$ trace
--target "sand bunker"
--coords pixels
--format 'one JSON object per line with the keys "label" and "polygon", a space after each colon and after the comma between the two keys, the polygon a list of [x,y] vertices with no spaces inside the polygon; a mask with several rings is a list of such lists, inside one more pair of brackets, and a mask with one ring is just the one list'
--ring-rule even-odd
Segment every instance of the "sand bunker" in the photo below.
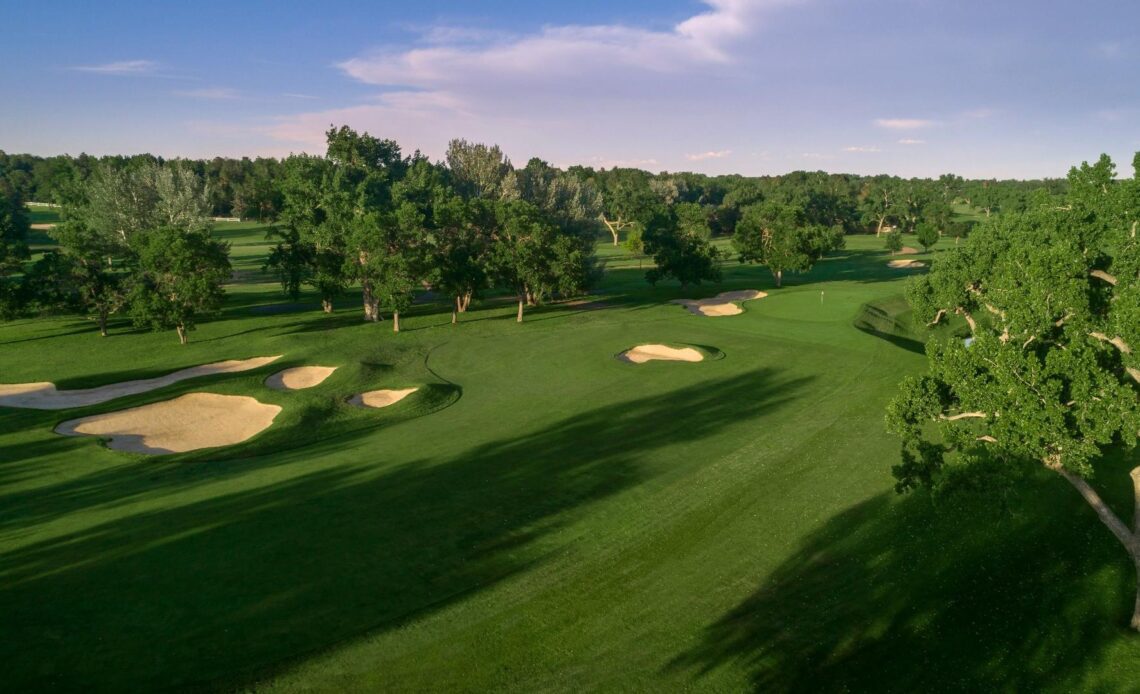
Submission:
{"label": "sand bunker", "polygon": [[887,264],[892,268],[900,268],[905,269],[926,267],[924,262],[913,260],[903,260],[892,260]]}
{"label": "sand bunker", "polygon": [[349,404],[360,407],[379,408],[386,407],[396,403],[419,389],[414,387],[400,390],[387,389],[377,390],[358,394],[353,396],[348,400]]}
{"label": "sand bunker", "polygon": [[673,300],[669,303],[682,305],[695,315],[714,317],[737,315],[744,312],[738,303],[766,297],[767,293],[755,290],[741,290],[735,291],[723,292],[714,297],[696,300],[682,299]]}
{"label": "sand bunker", "polygon": [[251,397],[200,393],[190,393],[174,399],[124,410],[66,421],[56,427],[56,433],[71,436],[86,435],[110,438],[107,446],[116,450],[148,454],[168,454],[235,444],[247,440],[271,425],[276,415],[282,410],[280,406],[262,403]]}
{"label": "sand bunker", "polygon": [[338,367],[305,366],[286,369],[269,376],[265,382],[266,387],[276,390],[296,390],[310,388],[320,384],[328,378]]}
{"label": "sand bunker", "polygon": [[903,246],[898,252],[899,254],[906,255],[910,255],[917,254],[920,252],[918,249],[911,247]]}
{"label": "sand bunker", "polygon": [[242,360],[228,360],[184,369],[156,378],[122,382],[94,388],[62,391],[58,391],[52,382],[41,382],[18,384],[0,384],[0,406],[48,410],[57,410],[99,404],[116,398],[144,393],[188,379],[204,376],[240,372],[258,368],[279,359],[279,356],[261,357]]}
{"label": "sand bunker", "polygon": [[31,230],[49,230],[54,229],[57,225],[53,223],[35,223],[29,225]]}
{"label": "sand bunker", "polygon": [[699,351],[691,347],[681,348],[672,348],[664,345],[654,344],[638,345],[618,355],[618,359],[625,362],[639,364],[654,360],[697,362],[704,360],[704,355]]}

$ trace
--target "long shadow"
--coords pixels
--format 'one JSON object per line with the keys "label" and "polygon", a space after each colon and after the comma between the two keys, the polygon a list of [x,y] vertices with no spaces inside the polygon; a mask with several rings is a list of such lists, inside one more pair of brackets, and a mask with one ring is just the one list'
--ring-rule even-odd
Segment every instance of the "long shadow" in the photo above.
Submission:
{"label": "long shadow", "polygon": [[66,329],[57,330],[53,330],[44,334],[35,336],[9,340],[0,340],[0,346],[36,341],[85,333],[89,333],[98,338],[98,328],[94,322],[90,322],[75,320],[70,322]]}
{"label": "long shadow", "polygon": [[[0,657],[5,663],[5,686],[15,692],[51,689],[147,690],[193,686],[232,689],[271,675],[293,662],[368,633],[394,628],[533,568],[559,548],[551,533],[596,502],[642,483],[652,475],[654,452],[681,442],[699,440],[740,418],[770,413],[795,396],[804,379],[784,379],[775,370],[761,370],[667,393],[608,405],[509,438],[480,445],[452,458],[415,460],[393,468],[378,466],[386,452],[321,443],[303,451],[230,464],[247,472],[288,463],[304,463],[305,474],[248,489],[263,478],[253,475],[214,490],[225,473],[210,465],[125,468],[102,476],[83,502],[101,513],[123,497],[143,500],[181,485],[187,494],[158,509],[114,514],[109,520],[44,537],[0,555]],[[352,463],[318,456],[355,449]],[[69,503],[49,488],[42,503]],[[686,427],[672,425],[683,410]]]}
{"label": "long shadow", "polygon": [[[1096,671],[1109,644],[1135,642],[1136,635],[1126,629],[1135,579],[1125,553],[1065,482],[1038,473],[999,510],[979,502],[917,495],[900,499],[886,493],[837,516],[811,536],[742,603],[708,627],[701,645],[671,661],[665,669],[691,673],[695,684],[722,666],[746,667],[756,692],[1070,691],[1089,688],[1082,678]],[[1107,686],[1106,692],[1135,687],[1134,683]]]}
{"label": "long shadow", "polygon": [[863,304],[852,325],[860,331],[887,341],[906,350],[919,354],[925,354],[925,343],[913,337],[914,331],[910,321],[905,321],[884,306],[874,303]]}

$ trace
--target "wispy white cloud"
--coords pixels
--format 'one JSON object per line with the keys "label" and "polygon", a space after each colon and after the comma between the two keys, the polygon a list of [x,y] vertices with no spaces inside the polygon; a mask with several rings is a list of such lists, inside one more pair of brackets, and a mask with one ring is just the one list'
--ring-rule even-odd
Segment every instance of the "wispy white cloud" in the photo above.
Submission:
{"label": "wispy white cloud", "polygon": [[668,31],[657,31],[617,24],[548,26],[534,34],[506,38],[448,26],[427,31],[424,39],[435,45],[398,52],[377,52],[341,62],[339,66],[349,76],[369,84],[427,89],[451,88],[492,77],[513,82],[540,80],[546,82],[571,75],[592,80],[624,70],[674,72],[694,65],[730,63],[736,46],[759,30],[766,12],[802,0],[704,0],[710,9],[680,22]]}
{"label": "wispy white cloud", "polygon": [[690,154],[686,154],[685,158],[690,161],[700,161],[712,159],[718,159],[730,156],[733,150],[726,149],[725,150],[711,151]]}
{"label": "wispy white cloud", "polygon": [[858,153],[876,153],[881,152],[881,148],[874,146],[848,146],[843,148],[843,152]]}
{"label": "wispy white cloud", "polygon": [[926,140],[911,138],[903,138],[898,140],[899,144],[911,146],[916,145],[921,145],[926,144]]}
{"label": "wispy white cloud", "polygon": [[903,130],[929,128],[938,124],[935,120],[912,118],[879,118],[874,121],[875,126],[883,128],[897,130]]}
{"label": "wispy white cloud", "polygon": [[503,31],[483,28],[448,25],[439,25],[426,27],[407,27],[413,31],[420,34],[420,40],[425,43],[432,44],[459,44],[486,43],[494,41],[507,41],[515,37],[511,34]]}
{"label": "wispy white cloud", "polygon": [[300,93],[282,93],[281,96],[287,98],[293,99],[308,100],[319,100],[320,98],[318,96]]}
{"label": "wispy white cloud", "polygon": [[[323,149],[324,131],[330,122],[345,123],[413,144],[432,155],[440,156],[447,137],[465,137],[490,141],[555,160],[566,159],[570,148],[559,143],[591,142],[601,151],[618,152],[629,147],[628,127],[637,122],[637,139],[646,140],[688,117],[678,108],[665,112],[677,100],[660,89],[663,75],[691,85],[690,96],[711,88],[714,79],[736,75],[754,50],[754,40],[777,9],[813,0],[703,0],[704,10],[665,29],[652,29],[620,24],[546,26],[532,33],[514,34],[447,26],[422,31],[418,41],[403,49],[367,52],[337,64],[347,77],[380,88],[380,94],[358,105],[284,116],[268,126],[267,135],[290,146],[299,143],[311,152]],[[670,166],[682,166],[685,161],[717,162],[727,153],[687,160],[681,152],[668,160]]]}
{"label": "wispy white cloud", "polygon": [[143,75],[155,73],[160,66],[157,62],[150,60],[128,60],[92,65],[73,66],[72,70],[83,72],[107,75]]}
{"label": "wispy white cloud", "polygon": [[221,87],[210,87],[190,90],[181,90],[173,92],[176,96],[190,98],[208,100],[235,100],[241,98],[241,94],[236,89]]}

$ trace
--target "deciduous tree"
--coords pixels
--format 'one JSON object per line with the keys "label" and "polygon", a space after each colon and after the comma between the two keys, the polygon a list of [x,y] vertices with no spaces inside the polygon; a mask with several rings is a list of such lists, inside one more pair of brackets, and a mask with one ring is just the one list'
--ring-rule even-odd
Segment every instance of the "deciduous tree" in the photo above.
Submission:
{"label": "deciduous tree", "polygon": [[[1069,174],[1073,189],[1067,205],[995,217],[972,234],[968,242],[941,255],[928,275],[916,278],[907,293],[918,319],[931,324],[957,313],[967,321],[973,339],[968,347],[960,340],[939,341],[927,346],[929,373],[906,379],[888,411],[888,426],[903,438],[902,464],[894,469],[900,491],[922,486],[941,488],[957,485],[984,488],[1029,466],[1041,467],[1070,483],[1123,546],[1140,574],[1140,467],[1130,471],[1137,510],[1130,520],[1106,503],[1094,484],[1112,468],[1103,464],[1110,451],[1133,448],[1140,430],[1140,240],[1137,236],[1137,209],[1126,203],[1138,182],[1113,183],[1111,163],[1104,159],[1096,165],[1075,169]],[[1140,582],[1131,627],[1140,630]]]}
{"label": "deciduous tree", "polygon": [[228,244],[213,239],[205,232],[189,232],[172,228],[161,228],[138,235],[136,244],[138,269],[132,280],[130,291],[130,313],[136,325],[156,330],[175,329],[181,344],[187,344],[189,331],[193,330],[199,318],[214,314],[220,309],[224,294],[222,286],[232,272],[228,256]]}

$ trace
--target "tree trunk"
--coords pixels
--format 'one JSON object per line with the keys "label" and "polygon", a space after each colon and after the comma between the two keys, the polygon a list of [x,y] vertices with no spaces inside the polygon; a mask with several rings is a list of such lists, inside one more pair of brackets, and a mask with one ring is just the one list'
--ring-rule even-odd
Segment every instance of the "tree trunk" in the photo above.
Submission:
{"label": "tree trunk", "polygon": [[108,337],[107,326],[107,311],[101,309],[98,313],[98,323],[101,337]]}
{"label": "tree trunk", "polygon": [[321,304],[322,312],[327,314],[331,314],[333,310],[333,304],[331,298],[322,298]]}
{"label": "tree trunk", "polygon": [[461,298],[458,294],[455,298],[455,305],[452,312],[451,321],[452,325],[458,324],[457,323],[458,314],[461,310]]}
{"label": "tree trunk", "polygon": [[616,228],[611,222],[607,220],[603,217],[603,222],[611,234],[613,238],[613,246],[617,246],[619,242],[619,233],[620,227]]}
{"label": "tree trunk", "polygon": [[782,288],[782,270],[778,270],[774,272],[777,288]]}
{"label": "tree trunk", "polygon": [[176,331],[181,345],[186,345],[188,342],[188,338],[186,329],[183,323],[179,323],[176,327]]}
{"label": "tree trunk", "polygon": [[537,302],[533,293],[531,290],[527,289],[525,293],[527,306],[531,306],[532,307],[537,305]]}
{"label": "tree trunk", "polygon": [[525,299],[524,295],[520,294],[518,298],[518,305],[517,318],[516,322],[520,323],[523,322],[524,303]]}
{"label": "tree trunk", "polygon": [[469,307],[470,302],[472,297],[472,292],[468,291],[462,295],[462,300],[459,306],[459,312],[467,312]]}
{"label": "tree trunk", "polygon": [[878,223],[876,233],[876,238],[880,237],[885,220],[885,217],[880,217]]}
{"label": "tree trunk", "polygon": [[1044,460],[1044,466],[1064,477],[1078,492],[1092,508],[1100,520],[1121,543],[1128,552],[1137,572],[1137,579],[1134,609],[1129,625],[1133,630],[1140,631],[1140,467],[1134,468],[1130,473],[1133,485],[1134,505],[1133,525],[1131,530],[1102,499],[1096,491],[1081,477],[1065,469],[1058,460]]}
{"label": "tree trunk", "polygon": [[399,326],[399,311],[394,309],[393,314],[393,332],[398,333],[400,329]]}
{"label": "tree trunk", "polygon": [[364,314],[364,320],[374,322],[379,321],[378,299],[375,297],[371,281],[365,280],[362,284],[362,291]]}
{"label": "tree trunk", "polygon": [[1137,572],[1137,583],[1136,596],[1134,606],[1134,611],[1130,623],[1130,627],[1136,631],[1140,631],[1140,556],[1133,556],[1134,562]]}

